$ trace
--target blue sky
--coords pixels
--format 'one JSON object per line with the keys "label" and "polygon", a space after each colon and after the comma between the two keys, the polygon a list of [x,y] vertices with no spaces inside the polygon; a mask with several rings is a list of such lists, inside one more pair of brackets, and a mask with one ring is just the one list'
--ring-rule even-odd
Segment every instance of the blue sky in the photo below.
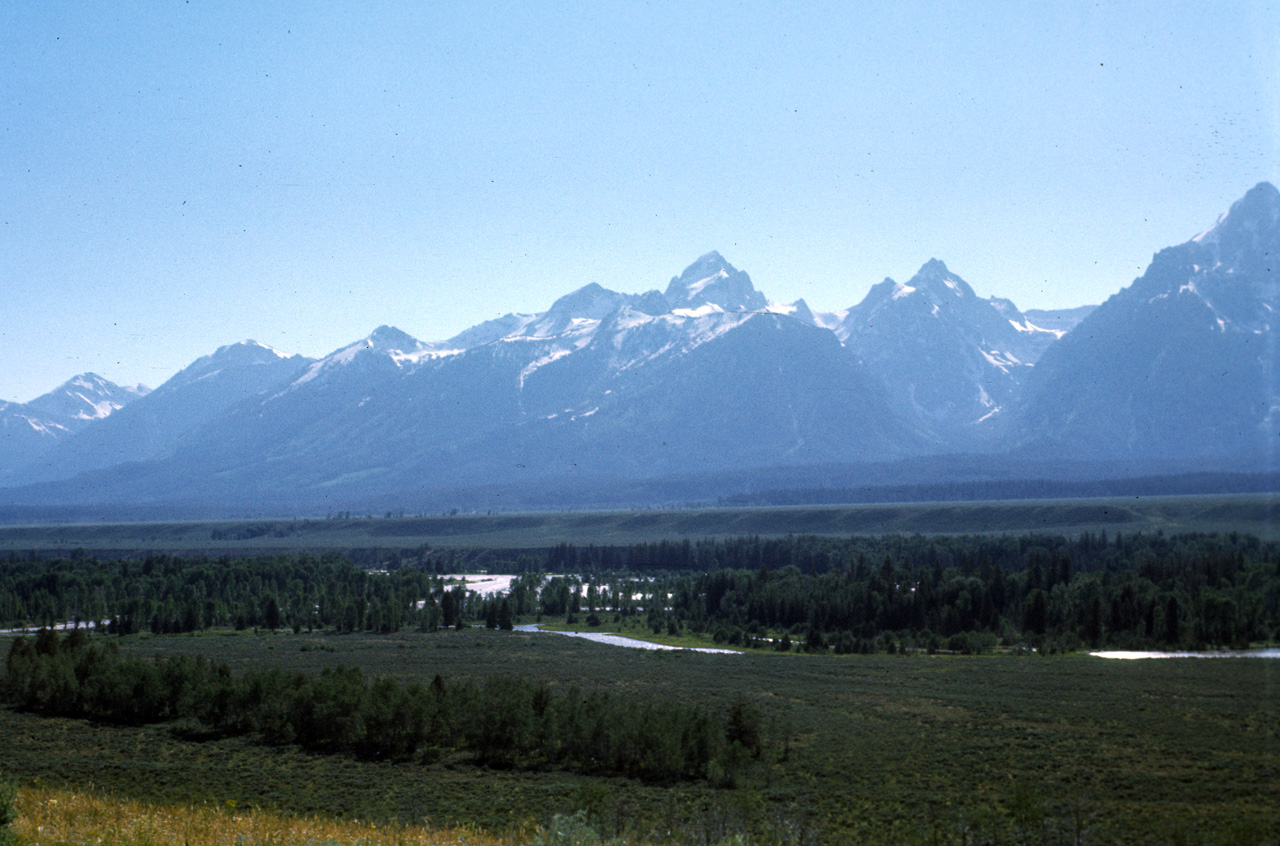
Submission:
{"label": "blue sky", "polygon": [[387,323],[431,341],[508,311],[537,311],[589,281],[627,292],[659,288],[702,253],[717,248],[776,302],[804,298],[815,309],[847,308],[887,275],[904,281],[932,256],[943,260],[981,295],[1008,296],[1024,309],[1100,302],[1139,276],[1155,250],[1193,237],[1257,181],[1280,179],[1280,9],[1269,3],[880,4],[672,4],[298,3],[18,2],[0,5],[0,397],[24,402],[82,371],[153,386],[222,344],[253,338],[288,352],[322,355]]}

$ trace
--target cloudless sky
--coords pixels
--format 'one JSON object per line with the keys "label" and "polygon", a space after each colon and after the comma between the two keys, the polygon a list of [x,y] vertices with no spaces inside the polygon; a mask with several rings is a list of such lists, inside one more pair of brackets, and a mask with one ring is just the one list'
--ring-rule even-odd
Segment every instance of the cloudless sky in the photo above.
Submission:
{"label": "cloudless sky", "polygon": [[906,281],[929,257],[941,258],[982,296],[1008,296],[1024,309],[1099,303],[1138,277],[1156,250],[1192,238],[1259,180],[1280,181],[1280,8],[1268,2],[1030,3],[395,3],[46,1],[0,3],[0,400],[28,401],[81,371],[153,386],[220,345],[252,338],[290,352],[320,357],[386,323],[433,341],[508,311],[533,312],[590,281],[630,293],[661,287],[701,254],[716,248],[774,302],[804,298],[813,309],[847,309],[885,276]]}

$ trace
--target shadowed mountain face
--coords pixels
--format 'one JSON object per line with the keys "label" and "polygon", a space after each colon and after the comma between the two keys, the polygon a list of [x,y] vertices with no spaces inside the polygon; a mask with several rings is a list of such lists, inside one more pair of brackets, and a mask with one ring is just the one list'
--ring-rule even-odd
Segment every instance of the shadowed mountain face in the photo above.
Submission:
{"label": "shadowed mountain face", "polygon": [[1280,430],[1280,353],[1275,342],[1279,305],[1276,258],[1280,242],[1280,192],[1265,182],[1248,192],[1212,228],[1184,244],[1159,251],[1144,274],[1089,315],[1057,345],[1047,351],[1027,383],[1024,406],[1014,426],[1013,443],[1048,454],[1074,456],[1156,457],[1162,458],[1250,453],[1274,458]]}
{"label": "shadowed mountain face", "polygon": [[1280,418],[1274,315],[1280,304],[1271,265],[1280,235],[1280,195],[1265,183],[1250,191],[1216,226],[1186,244],[1159,252],[1145,275],[1099,308],[1027,315],[1006,299],[983,299],[940,261],[930,260],[905,285],[886,279],[847,312],[814,312],[804,303],[774,305],[717,252],[702,256],[660,291],[626,295],[593,283],[559,298],[544,312],[490,320],[443,342],[423,342],[387,325],[319,360],[291,357],[252,342],[231,345],[199,360],[147,396],[120,403],[59,391],[21,408],[0,407],[0,423],[26,434],[33,409],[72,420],[35,453],[8,434],[0,472],[9,474],[0,503],[112,502],[303,503],[310,508],[414,496],[444,489],[519,486],[558,502],[556,491],[626,487],[646,478],[737,478],[769,467],[772,479],[792,468],[811,480],[819,467],[889,461],[958,451],[1013,452],[996,463],[1014,473],[1019,462],[1104,458],[1172,462],[1273,454]]}
{"label": "shadowed mountain face", "polygon": [[1023,380],[1043,351],[1062,334],[1032,325],[1010,301],[980,299],[963,279],[949,271],[944,263],[935,259],[926,263],[905,285],[887,279],[873,287],[862,302],[852,308],[835,331],[848,348],[858,355],[892,398],[895,409],[927,430],[940,446],[972,448],[981,444],[999,416],[1008,413]]}
{"label": "shadowed mountain face", "polygon": [[141,403],[131,403],[33,460],[19,464],[21,475],[28,481],[44,481],[70,478],[80,473],[164,456],[184,436],[249,397],[295,373],[309,360],[299,356],[287,356],[269,347],[248,341],[222,347],[213,354],[200,358],[144,397]]}

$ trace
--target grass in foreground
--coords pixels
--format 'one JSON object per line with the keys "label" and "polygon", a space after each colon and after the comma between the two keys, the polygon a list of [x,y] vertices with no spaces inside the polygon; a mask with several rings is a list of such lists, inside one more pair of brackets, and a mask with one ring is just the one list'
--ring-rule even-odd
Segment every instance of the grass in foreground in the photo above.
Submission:
{"label": "grass in foreground", "polygon": [[[146,846],[181,843],[185,846],[266,846],[480,846],[644,846],[643,841],[603,837],[588,823],[584,812],[556,816],[544,827],[527,823],[500,836],[467,826],[444,828],[313,817],[297,817],[262,809],[237,810],[231,802],[220,808],[209,804],[160,804],[90,792],[37,786],[19,790],[9,809],[18,813],[16,821],[0,828],[0,844],[26,846],[67,846],[90,843],[105,846]],[[750,842],[738,835],[717,841],[715,846],[747,846]]]}
{"label": "grass in foreground", "polygon": [[90,792],[44,787],[20,788],[17,799],[18,817],[12,828],[18,843],[28,846],[61,846],[65,844],[102,844],[106,846],[149,846],[153,844],[184,844],[188,846],[227,846],[231,844],[293,844],[383,846],[502,846],[527,843],[535,837],[534,830],[518,831],[502,838],[467,827],[439,829],[317,817],[294,817],[270,810],[254,809],[239,812],[231,802],[221,807],[200,804],[178,805],[158,804]]}

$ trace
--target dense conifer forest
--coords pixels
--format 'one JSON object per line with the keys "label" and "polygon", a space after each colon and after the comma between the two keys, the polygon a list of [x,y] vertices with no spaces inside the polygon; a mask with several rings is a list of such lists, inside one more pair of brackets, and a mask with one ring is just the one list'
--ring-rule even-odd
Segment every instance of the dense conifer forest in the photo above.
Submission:
{"label": "dense conifer forest", "polygon": [[[1060,649],[1111,647],[1238,647],[1274,638],[1280,626],[1280,546],[1244,536],[1085,535],[1072,539],[1057,537],[946,538],[904,537],[840,540],[816,537],[648,545],[626,549],[625,568],[697,572],[661,581],[670,594],[669,615],[698,630],[713,630],[719,640],[747,644],[762,632],[781,631],[804,638],[806,648],[857,651],[892,650],[905,644],[934,650],[979,651],[1001,643]],[[578,573],[617,565],[618,550],[560,548],[551,551],[548,568]]]}
{"label": "dense conifer forest", "polygon": [[837,538],[815,536],[664,542],[623,546],[559,546],[488,564],[491,570],[522,573],[505,596],[485,599],[438,576],[459,563],[459,553],[424,550],[385,553],[372,569],[354,566],[344,555],[284,555],[234,559],[151,554],[139,560],[101,560],[85,557],[37,560],[12,556],[0,565],[0,623],[8,627],[89,623],[114,634],[189,632],[213,628],[391,632],[479,624],[502,629],[531,616],[645,621],[655,631],[703,633],[732,646],[861,652],[906,649],[983,651],[998,645],[1062,650],[1105,647],[1227,647],[1272,640],[1280,629],[1280,545],[1244,535],[1083,534],[1074,538],[1032,535],[992,537],[901,536]]}

